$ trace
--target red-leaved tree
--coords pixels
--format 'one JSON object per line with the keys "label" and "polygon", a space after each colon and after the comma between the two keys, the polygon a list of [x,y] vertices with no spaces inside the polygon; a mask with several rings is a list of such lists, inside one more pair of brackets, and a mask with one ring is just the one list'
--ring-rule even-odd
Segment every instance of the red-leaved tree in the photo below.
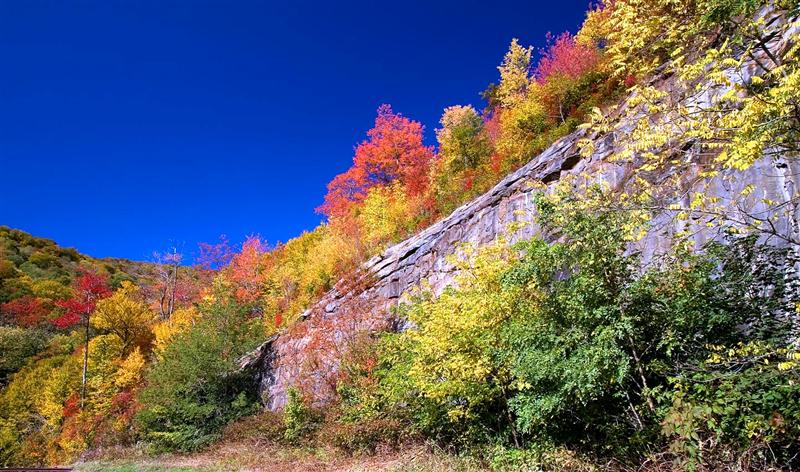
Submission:
{"label": "red-leaved tree", "polygon": [[49,312],[49,310],[40,299],[27,295],[5,303],[0,306],[0,311],[8,321],[19,326],[26,327],[33,327],[38,325],[45,319]]}
{"label": "red-leaved tree", "polygon": [[374,127],[367,132],[368,138],[357,146],[353,160],[353,166],[344,173],[337,176],[328,184],[328,191],[323,204],[318,210],[330,218],[342,217],[348,214],[353,204],[361,202],[371,187],[386,185],[397,180],[402,183],[411,196],[424,193],[428,185],[429,168],[434,156],[433,147],[423,145],[423,134],[424,128],[420,123],[393,112],[391,106],[384,104],[379,107]]}
{"label": "red-leaved tree", "polygon": [[555,37],[548,33],[548,48],[541,50],[541,57],[534,72],[534,76],[538,82],[543,82],[552,76],[557,75],[573,80],[595,68],[600,56],[598,50],[594,47],[576,42],[574,37],[567,31]]}
{"label": "red-leaved tree", "polygon": [[89,333],[90,317],[95,308],[98,301],[112,294],[106,276],[85,269],[73,283],[73,296],[69,299],[56,302],[56,305],[64,310],[64,314],[53,320],[53,324],[59,328],[66,329],[82,322],[84,329],[84,356],[82,373],[81,396],[81,408],[83,408],[86,394],[86,385],[88,365]]}

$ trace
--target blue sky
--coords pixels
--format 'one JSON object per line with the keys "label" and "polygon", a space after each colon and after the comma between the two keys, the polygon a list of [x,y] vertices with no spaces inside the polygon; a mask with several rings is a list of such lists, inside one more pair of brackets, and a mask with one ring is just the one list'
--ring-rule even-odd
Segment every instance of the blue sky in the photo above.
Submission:
{"label": "blue sky", "polygon": [[575,31],[583,18],[588,1],[534,2],[421,1],[381,2],[145,0],[0,0],[0,224],[22,229],[96,257],[114,256],[140,260],[175,243],[190,255],[201,241],[214,241],[223,233],[236,243],[249,234],[259,234],[271,243],[287,240],[322,221],[313,209],[321,203],[327,181],[350,165],[355,144],[363,139],[381,102],[426,125],[426,138],[431,144],[441,111],[445,106],[470,103],[482,108],[479,92],[497,78],[497,67],[512,37],[541,48],[547,32]]}

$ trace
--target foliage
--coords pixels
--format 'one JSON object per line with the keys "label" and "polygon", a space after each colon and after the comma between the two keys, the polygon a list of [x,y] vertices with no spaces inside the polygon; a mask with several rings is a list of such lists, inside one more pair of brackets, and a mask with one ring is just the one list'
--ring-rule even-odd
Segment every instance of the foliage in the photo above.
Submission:
{"label": "foliage", "polygon": [[367,133],[368,139],[357,146],[352,167],[346,172],[335,177],[328,186],[328,192],[320,211],[330,218],[345,218],[353,203],[357,203],[364,199],[368,190],[373,187],[387,185],[398,180],[411,195],[421,194],[426,190],[429,165],[433,157],[432,148],[423,145],[423,128],[421,124],[394,112],[390,105],[382,105],[378,110],[375,126]]}
{"label": "foliage", "polygon": [[500,275],[508,266],[508,255],[501,244],[475,254],[472,249],[466,249],[468,256],[459,263],[460,268],[469,272],[456,280],[460,290],[448,289],[437,298],[423,296],[401,313],[418,328],[403,332],[389,351],[384,361],[390,370],[386,380],[386,388],[401,398],[407,391],[418,392],[425,407],[415,408],[412,414],[424,429],[433,430],[439,428],[468,436],[484,434],[480,431],[460,430],[460,425],[490,420],[499,406],[502,411],[507,386],[511,383],[508,370],[498,367],[493,355],[500,347],[499,327],[508,319],[514,294],[500,290]]}
{"label": "foliage", "polygon": [[9,324],[25,327],[35,327],[43,324],[50,311],[41,299],[28,295],[24,295],[1,305],[0,309],[7,320]]}
{"label": "foliage", "polygon": [[41,330],[37,329],[0,326],[0,385],[4,385],[9,375],[19,370],[26,362],[30,357],[38,353],[46,346],[47,340],[47,334]]}
{"label": "foliage", "polygon": [[[245,374],[236,373],[236,360],[266,335],[282,331],[282,339],[307,338],[284,358],[300,376],[282,417],[244,420],[241,426],[270,441],[309,442],[312,434],[347,453],[373,452],[381,441],[395,445],[409,434],[423,434],[447,446],[477,446],[494,469],[591,469],[587,456],[634,462],[668,444],[675,467],[716,469],[796,465],[798,428],[797,353],[788,347],[787,317],[796,316],[779,249],[760,246],[756,236],[693,249],[679,242],[672,252],[644,267],[635,249],[653,212],[664,211],[696,225],[713,224],[755,204],[769,211],[734,222],[796,246],[798,237],[774,227],[775,218],[796,211],[796,195],[775,203],[751,185],[727,201],[706,198],[701,186],[721,175],[726,186],[764,156],[772,158],[792,192],[794,177],[785,161],[797,156],[800,91],[796,24],[771,20],[797,7],[797,0],[779,0],[766,9],[763,0],[618,0],[592,6],[579,33],[548,36],[546,48],[537,52],[513,39],[498,69],[500,81],[483,92],[488,106],[480,112],[470,105],[446,107],[436,133],[438,148],[424,145],[424,126],[382,104],[366,139],[355,148],[352,167],[332,180],[320,210],[328,221],[292,240],[270,246],[253,235],[235,252],[223,236],[218,244],[200,244],[199,268],[184,267],[176,249],[151,265],[119,260],[96,260],[16,230],[0,226],[0,382],[7,384],[0,393],[0,465],[68,462],[88,448],[145,440],[157,450],[195,450],[224,434],[245,434],[230,422],[257,409],[255,387]],[[641,195],[609,194],[609,189],[571,181],[542,192],[536,200],[542,236],[510,248],[501,241],[480,250],[464,246],[452,261],[459,272],[454,285],[436,296],[423,290],[395,313],[411,329],[376,340],[367,334],[390,329],[398,321],[359,307],[295,324],[298,317],[338,282],[342,291],[370,281],[356,270],[363,261],[435,221],[493,185],[586,119],[593,139],[582,142],[585,156],[604,134],[612,134],[618,152],[610,158],[628,163]],[[676,193],[685,169],[702,168],[701,181],[686,195]],[[341,402],[322,420],[311,395],[335,396]],[[654,170],[668,170],[673,179],[654,185],[647,180]],[[658,208],[671,191],[688,203]],[[607,107],[625,90],[624,108]],[[614,128],[611,119],[634,126]]]}
{"label": "foliage", "polygon": [[367,247],[379,247],[384,243],[392,241],[396,238],[410,235],[417,228],[425,202],[418,197],[408,195],[403,187],[396,183],[387,186],[374,188],[369,191],[358,213],[358,222],[362,229],[362,237]]}
{"label": "foliage", "polygon": [[232,441],[254,440],[261,444],[266,443],[278,443],[284,441],[285,435],[285,428],[283,416],[281,413],[271,411],[265,409],[253,415],[240,418],[226,427],[222,434],[223,440]]}
{"label": "foliage", "polygon": [[267,252],[267,244],[257,236],[249,236],[242,246],[241,251],[233,256],[230,263],[225,269],[226,275],[235,288],[235,294],[238,301],[245,304],[251,304],[258,300],[263,289],[264,275],[263,266],[265,262],[263,255]]}
{"label": "foliage", "polygon": [[401,447],[401,441],[406,438],[406,432],[403,424],[395,418],[371,418],[358,421],[346,421],[327,418],[318,434],[321,444],[332,446],[338,450],[350,455],[363,454],[374,454],[380,448],[384,450],[388,449],[395,450]]}
{"label": "foliage", "polygon": [[[647,191],[656,194],[671,188],[676,201],[685,189],[679,184],[683,169],[700,168],[703,179],[687,204],[675,203],[669,208],[674,218],[722,227],[729,231],[755,230],[771,238],[778,238],[794,245],[798,243],[796,235],[774,226],[775,220],[789,215],[796,206],[797,194],[792,190],[777,201],[753,186],[745,186],[729,197],[707,197],[702,187],[713,177],[727,185],[736,182],[738,173],[749,169],[762,158],[771,159],[776,173],[791,181],[794,177],[782,160],[797,155],[800,118],[797,114],[799,81],[797,32],[790,13],[780,8],[796,9],[798,2],[728,1],[681,1],[641,2],[615,2],[609,14],[608,55],[616,74],[647,74],[657,70],[670,80],[669,87],[660,82],[632,85],[630,98],[621,110],[625,131],[613,127],[600,110],[595,110],[590,129],[619,136],[617,151],[611,158],[633,163],[634,171],[646,177],[649,171],[670,169],[672,178]],[[708,34],[711,27],[726,33],[721,38]],[[584,154],[593,153],[593,147],[587,139]],[[633,17],[646,20],[632,22]]]}
{"label": "foliage", "polygon": [[489,160],[493,151],[492,143],[482,118],[472,106],[453,106],[445,109],[440,120],[442,128],[435,130],[439,146],[438,158],[434,164],[431,177],[432,193],[440,213],[445,213],[453,209],[467,197],[485,189],[487,185],[486,179],[492,175],[488,168]]}
{"label": "foliage", "polygon": [[132,412],[136,407],[133,394],[142,380],[145,359],[137,348],[127,358],[123,354],[122,343],[116,335],[101,335],[90,339],[85,401],[80,405],[82,350],[75,349],[81,344],[80,333],[75,332],[70,336],[55,336],[46,349],[11,377],[11,381],[0,397],[0,449],[8,452],[2,457],[3,464],[45,464],[69,462],[88,447],[110,444],[124,444],[132,439]]}
{"label": "foliage", "polygon": [[22,231],[0,225],[0,305],[26,295],[36,297],[48,311],[52,310],[54,301],[69,298],[69,289],[73,280],[83,271],[87,269],[102,272],[123,274],[130,279],[136,279],[133,273],[140,269],[144,264],[114,259],[98,260],[80,254],[74,249],[61,247],[51,240],[35,237]]}
{"label": "foliage", "polygon": [[587,40],[588,32],[573,37],[568,32],[548,39],[549,46],[541,52],[538,62],[533,62],[532,49],[520,46],[517,40],[513,40],[500,67],[500,82],[485,93],[492,110],[491,133],[494,151],[493,162],[496,171],[501,175],[520,166],[556,139],[573,130],[592,108],[613,97],[619,81],[609,79],[605,71],[604,58],[595,41]]}
{"label": "foliage", "polygon": [[508,107],[512,107],[520,103],[525,100],[530,83],[530,76],[532,48],[526,48],[520,45],[516,38],[511,41],[508,51],[504,57],[502,62],[498,69],[500,73],[500,82],[494,94],[494,98],[502,105]]}
{"label": "foliage", "polygon": [[201,306],[199,319],[186,331],[176,335],[147,374],[147,385],[139,397],[142,407],[137,419],[143,435],[157,450],[178,450],[185,451],[198,449],[218,437],[220,430],[232,420],[252,412],[256,404],[255,392],[245,374],[232,374],[236,360],[255,346],[263,332],[257,319],[252,318],[250,307],[238,303],[232,287],[219,279],[215,284],[212,299]]}
{"label": "foliage", "polygon": [[97,273],[86,271],[81,276],[76,279],[73,285],[73,297],[58,303],[57,305],[64,310],[64,314],[53,320],[53,324],[62,329],[70,327],[81,322],[88,326],[89,322],[89,318],[96,306],[98,301],[110,295],[107,277]]}
{"label": "foliage", "polygon": [[541,58],[533,74],[541,83],[553,77],[559,76],[566,79],[575,80],[595,69],[600,58],[600,53],[594,45],[577,42],[573,36],[566,32],[554,37],[551,34],[548,38],[548,48],[542,52]]}
{"label": "foliage", "polygon": [[213,244],[202,242],[198,243],[199,254],[196,259],[196,263],[203,268],[207,270],[216,270],[224,267],[228,265],[233,257],[234,253],[226,236],[221,234],[218,243]]}
{"label": "foliage", "polygon": [[302,396],[301,392],[295,388],[290,388],[287,393],[287,402],[284,408],[283,414],[284,428],[284,440],[291,442],[296,441],[313,432],[318,426],[320,419],[319,414],[313,410]]}
{"label": "foliage", "polygon": [[175,336],[188,330],[195,322],[199,316],[197,310],[193,307],[189,308],[180,308],[174,311],[168,320],[158,322],[157,324],[153,325],[153,350],[156,355],[161,357]]}
{"label": "foliage", "polygon": [[[775,347],[761,342],[750,342],[729,347],[713,346],[709,356],[693,369],[681,372],[672,379],[671,405],[663,421],[664,432],[671,440],[670,449],[677,454],[678,462],[686,462],[691,468],[700,465],[711,467],[730,462],[749,463],[751,468],[758,468],[757,464],[766,469],[772,463],[792,463],[798,452],[797,438],[800,433],[800,389],[798,363],[800,354],[793,350]],[[745,451],[739,458],[737,451]]]}
{"label": "foliage", "polygon": [[[418,431],[449,444],[484,444],[492,442],[544,451],[563,446],[574,451],[629,459],[645,456],[651,447],[666,443],[666,437],[693,430],[692,420],[683,420],[688,396],[698,403],[708,401],[704,395],[736,402],[737,381],[747,385],[750,396],[739,410],[730,409],[714,421],[727,424],[728,437],[719,433],[713,440],[735,452],[765,444],[778,445],[784,436],[770,436],[765,428],[775,410],[795,428],[793,404],[782,400],[793,394],[793,384],[794,354],[784,349],[786,326],[772,322],[767,330],[758,328],[770,317],[770,299],[784,297],[779,286],[774,293],[759,294],[755,279],[747,276],[753,266],[744,263],[736,250],[712,246],[701,256],[679,250],[642,273],[637,253],[628,251],[629,243],[636,240],[648,216],[645,212],[636,217],[597,204],[610,198],[602,189],[586,190],[580,198],[563,189],[538,196],[539,222],[545,234],[559,235],[556,244],[539,239],[522,242],[512,252],[500,244],[476,251],[466,250],[455,285],[438,296],[423,293],[401,311],[413,328],[385,337],[372,368],[353,371],[340,390],[345,407],[344,424],[411,420]],[[776,379],[747,380],[744,372],[729,383],[695,382],[716,354],[747,342],[758,342],[772,352],[781,352],[784,359],[774,370]],[[745,424],[753,424],[749,411],[756,411],[761,425],[756,436],[741,432]],[[760,252],[750,244],[747,250]]]}
{"label": "foliage", "polygon": [[107,298],[99,301],[91,321],[93,327],[101,331],[112,333],[119,338],[123,348],[123,352],[127,353],[134,347],[149,349],[152,338],[151,326],[155,319],[154,314],[141,299],[138,288],[129,282],[125,281],[120,288]]}
{"label": "foliage", "polygon": [[266,329],[270,332],[290,324],[319,297],[333,286],[335,282],[353,270],[355,263],[363,256],[362,247],[355,245],[353,239],[327,225],[320,225],[312,231],[306,232],[284,244],[279,244],[266,255],[263,290],[261,298]]}

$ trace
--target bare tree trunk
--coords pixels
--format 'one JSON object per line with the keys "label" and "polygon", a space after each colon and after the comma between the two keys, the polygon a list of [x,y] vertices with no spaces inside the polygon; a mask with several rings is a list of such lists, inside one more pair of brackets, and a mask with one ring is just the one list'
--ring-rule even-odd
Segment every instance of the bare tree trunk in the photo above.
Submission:
{"label": "bare tree trunk", "polygon": [[154,257],[156,268],[156,273],[161,285],[159,288],[159,310],[161,319],[168,320],[174,310],[177,292],[177,282],[180,263],[182,256],[178,253],[176,248],[172,247],[172,253],[167,252],[161,253],[155,252]]}
{"label": "bare tree trunk", "polygon": [[89,337],[89,318],[90,314],[86,313],[85,319],[84,330],[85,337],[84,341],[84,355],[82,371],[81,399],[81,409],[83,410],[85,406],[86,390],[88,363]]}
{"label": "bare tree trunk", "polygon": [[650,395],[645,373],[641,364],[641,361],[636,350],[634,341],[630,335],[628,335],[628,339],[636,368],[642,382],[642,394],[650,410],[653,412],[655,411],[655,405],[653,400]]}
{"label": "bare tree trunk", "polygon": [[172,276],[171,289],[169,302],[168,307],[168,316],[171,316],[174,310],[176,292],[178,273],[177,253],[174,249],[174,255],[175,261],[173,265]]}
{"label": "bare tree trunk", "polygon": [[167,288],[166,284],[162,289],[161,291],[161,295],[160,299],[159,308],[161,318],[164,320],[168,319],[168,315],[166,314],[165,307]]}

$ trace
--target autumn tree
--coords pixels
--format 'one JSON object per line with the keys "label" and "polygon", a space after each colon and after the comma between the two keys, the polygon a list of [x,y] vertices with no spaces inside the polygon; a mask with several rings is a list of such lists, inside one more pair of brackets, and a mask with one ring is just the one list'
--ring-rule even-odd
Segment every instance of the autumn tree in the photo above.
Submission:
{"label": "autumn tree", "polygon": [[278,327],[292,321],[320,296],[334,285],[336,281],[348,274],[361,259],[361,245],[339,231],[335,231],[328,225],[322,224],[310,232],[306,232],[269,251],[266,256],[266,269],[263,285],[262,303],[265,317],[264,322],[269,333]]}
{"label": "autumn tree", "polygon": [[361,228],[363,241],[367,247],[380,247],[380,244],[398,240],[411,234],[417,226],[419,214],[423,212],[421,199],[407,196],[400,184],[395,184],[383,187],[377,187],[369,191],[359,214],[359,224]]}
{"label": "autumn tree", "polygon": [[116,335],[121,341],[123,354],[127,354],[134,346],[150,344],[152,334],[150,327],[154,320],[154,316],[150,309],[141,299],[138,287],[126,281],[114,294],[98,302],[92,320],[92,325],[98,329]]}
{"label": "autumn tree", "polygon": [[198,243],[199,250],[199,254],[196,259],[196,263],[205,270],[211,270],[220,269],[228,265],[233,257],[234,253],[230,246],[228,238],[224,234],[219,236],[219,242],[214,244],[203,242]]}
{"label": "autumn tree", "polygon": [[367,132],[368,138],[357,146],[353,160],[353,166],[344,173],[337,176],[329,183],[324,203],[318,210],[329,218],[343,217],[349,212],[353,204],[363,201],[369,189],[376,186],[385,186],[395,181],[400,181],[412,196],[424,193],[428,185],[428,170],[434,155],[432,147],[423,145],[423,126],[418,122],[409,119],[393,111],[390,105],[379,106],[374,127]]}
{"label": "autumn tree", "polygon": [[99,300],[109,296],[111,292],[108,286],[107,276],[86,270],[73,282],[73,296],[69,299],[57,302],[57,306],[65,310],[63,315],[52,321],[56,326],[63,329],[82,323],[84,330],[84,354],[82,371],[81,394],[81,401],[82,407],[85,400],[88,363],[90,317]]}
{"label": "autumn tree", "polygon": [[160,321],[153,326],[152,332],[154,337],[153,350],[157,357],[162,355],[176,335],[186,331],[193,326],[199,317],[199,314],[194,306],[187,308],[179,308],[175,310],[168,320],[164,320]]}
{"label": "autumn tree", "polygon": [[496,98],[502,105],[507,107],[516,105],[523,101],[526,97],[529,86],[531,82],[530,76],[532,49],[521,46],[515,37],[509,46],[509,49],[498,69],[500,73],[500,83],[495,89],[495,94]]}
{"label": "autumn tree", "polygon": [[498,69],[500,73],[500,83],[491,89],[490,103],[494,104],[492,112],[498,131],[494,144],[496,153],[495,160],[498,173],[503,174],[527,161],[537,149],[542,149],[541,136],[549,124],[546,108],[540,99],[541,84],[531,78],[531,64],[532,48],[521,46],[515,38],[511,43],[508,51]]}
{"label": "autumn tree", "polygon": [[234,292],[235,286],[223,277],[218,277],[206,302],[200,304],[199,309],[201,313],[196,322],[175,335],[148,372],[147,385],[138,399],[143,407],[138,416],[141,435],[160,449],[188,451],[199,448],[218,438],[219,430],[236,417],[255,412],[258,408],[250,374],[235,372],[237,360],[252,349],[262,340],[263,332],[260,320],[252,318],[249,306],[238,303]]}
{"label": "autumn tree", "polygon": [[593,46],[577,42],[575,37],[567,31],[557,36],[548,35],[548,47],[542,50],[540,59],[533,73],[534,77],[542,82],[552,76],[557,75],[574,80],[593,69],[599,60],[600,55],[598,50]]}
{"label": "autumn tree", "polygon": [[0,305],[0,312],[3,316],[3,320],[22,327],[33,327],[39,325],[47,316],[49,312],[40,299],[27,295]]}
{"label": "autumn tree", "polygon": [[556,36],[548,34],[548,47],[541,50],[539,62],[533,72],[534,79],[543,86],[541,101],[548,106],[550,117],[562,123],[566,122],[573,109],[590,95],[592,86],[605,77],[595,73],[601,57],[600,53],[595,45],[577,41],[570,33],[566,32]]}
{"label": "autumn tree", "polygon": [[256,302],[260,298],[265,278],[265,255],[267,251],[267,244],[258,236],[249,236],[243,244],[241,252],[233,256],[226,272],[228,279],[236,287],[234,293],[238,302],[247,304]]}
{"label": "autumn tree", "polygon": [[459,171],[475,167],[481,163],[491,152],[490,144],[484,130],[483,120],[476,110],[471,105],[463,106],[458,105],[446,108],[440,120],[441,128],[436,130],[436,134],[439,145],[439,155],[441,160],[446,161],[453,171]]}
{"label": "autumn tree", "polygon": [[484,186],[480,184],[476,187],[474,181],[486,182],[487,174],[478,168],[487,163],[493,151],[493,147],[482,116],[470,105],[464,106],[456,105],[445,109],[440,120],[441,127],[435,131],[439,145],[438,157],[432,167],[431,178],[431,191],[440,212],[449,212],[463,201],[463,197],[473,195],[475,191],[484,190]]}

